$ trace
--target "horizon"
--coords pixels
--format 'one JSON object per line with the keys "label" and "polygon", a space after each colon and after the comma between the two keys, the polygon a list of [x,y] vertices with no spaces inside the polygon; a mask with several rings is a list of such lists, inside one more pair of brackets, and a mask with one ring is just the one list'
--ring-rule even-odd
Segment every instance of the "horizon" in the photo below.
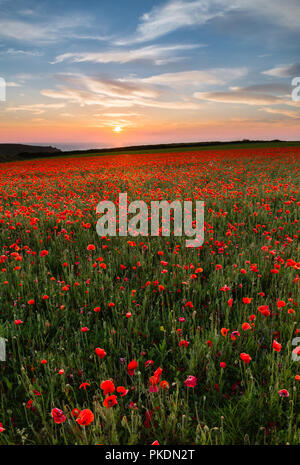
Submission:
{"label": "horizon", "polygon": [[0,77],[6,81],[6,101],[0,101],[0,143],[19,143],[75,149],[122,147],[137,145],[252,139],[269,140],[299,140],[300,119],[299,102],[292,99],[292,80],[300,74],[299,52],[300,26],[297,20],[300,13],[300,3],[294,0],[286,0],[283,10],[279,0],[268,0],[262,4],[257,0],[212,0],[208,3],[201,0],[138,1],[130,0],[125,3],[118,0],[112,5],[91,1],[87,9],[83,0],[68,2],[42,0],[37,6],[34,1],[17,0],[13,6],[6,0],[0,0]]}

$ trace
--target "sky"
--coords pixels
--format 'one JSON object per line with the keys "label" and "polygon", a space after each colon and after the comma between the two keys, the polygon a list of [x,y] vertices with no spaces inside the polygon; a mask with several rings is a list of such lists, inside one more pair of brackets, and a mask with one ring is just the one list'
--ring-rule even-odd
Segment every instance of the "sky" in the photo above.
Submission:
{"label": "sky", "polygon": [[6,101],[0,101],[0,142],[50,144],[63,149],[124,146],[145,144],[242,139],[269,139],[300,140],[300,102],[292,99],[292,79],[300,75],[300,0],[292,0],[113,0],[66,1],[50,0],[0,0],[0,77],[6,82]]}

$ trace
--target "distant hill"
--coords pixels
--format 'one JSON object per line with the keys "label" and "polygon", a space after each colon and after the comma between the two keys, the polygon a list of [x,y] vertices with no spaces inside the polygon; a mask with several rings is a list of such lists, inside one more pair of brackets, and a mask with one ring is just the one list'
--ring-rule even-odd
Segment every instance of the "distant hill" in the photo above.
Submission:
{"label": "distant hill", "polygon": [[34,158],[41,156],[44,156],[58,154],[62,151],[54,147],[48,146],[25,145],[23,144],[0,144],[0,161],[7,161],[22,160]]}

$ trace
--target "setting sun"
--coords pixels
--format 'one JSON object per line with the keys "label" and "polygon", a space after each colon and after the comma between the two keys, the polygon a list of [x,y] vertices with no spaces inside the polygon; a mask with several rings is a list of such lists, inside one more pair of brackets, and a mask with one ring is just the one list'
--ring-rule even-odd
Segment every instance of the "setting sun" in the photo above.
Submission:
{"label": "setting sun", "polygon": [[113,130],[113,131],[118,133],[122,131],[123,130],[120,126],[116,126]]}

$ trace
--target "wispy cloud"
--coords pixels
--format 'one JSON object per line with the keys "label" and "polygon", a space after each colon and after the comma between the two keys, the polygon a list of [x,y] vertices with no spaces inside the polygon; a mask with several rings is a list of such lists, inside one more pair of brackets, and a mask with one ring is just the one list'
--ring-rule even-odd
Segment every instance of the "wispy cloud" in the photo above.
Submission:
{"label": "wispy cloud", "polygon": [[64,81],[64,85],[60,85],[55,89],[42,89],[41,94],[50,98],[60,99],[83,106],[88,105],[99,105],[108,108],[127,108],[137,106],[182,110],[185,109],[200,109],[200,104],[187,98],[168,99],[168,93],[165,93],[148,85],[139,83],[134,83],[130,81],[96,78],[83,75],[70,75],[68,76],[61,76],[60,79]]}
{"label": "wispy cloud", "polygon": [[85,34],[84,32],[78,33],[78,30],[85,30],[90,26],[91,22],[90,17],[83,14],[81,15],[71,15],[64,17],[52,17],[35,22],[22,19],[6,18],[0,18],[0,38],[12,39],[18,41],[28,43],[42,44],[54,42],[64,39],[71,39],[108,40],[108,37],[99,35]]}
{"label": "wispy cloud", "polygon": [[202,88],[208,86],[217,86],[227,84],[232,81],[239,79],[247,75],[248,71],[247,67],[236,68],[217,68],[201,70],[193,70],[171,73],[165,73],[151,76],[146,78],[138,79],[133,78],[134,81],[152,85],[165,86],[176,89],[178,88],[185,89],[192,87]]}
{"label": "wispy cloud", "polygon": [[289,118],[296,119],[300,119],[300,113],[296,111],[282,109],[276,108],[261,108],[258,110],[271,114],[276,114],[285,116]]}
{"label": "wispy cloud", "polygon": [[6,108],[5,112],[17,112],[21,111],[30,112],[37,115],[44,113],[47,110],[59,109],[64,107],[65,105],[64,103],[44,104],[40,103],[38,104],[26,105],[22,105],[14,106]]}
{"label": "wispy cloud", "polygon": [[141,60],[151,61],[159,65],[174,60],[174,52],[190,50],[200,47],[200,44],[178,45],[154,45],[133,49],[126,49],[113,50],[102,52],[68,53],[58,55],[55,60],[50,63],[55,64],[60,63],[64,61],[68,61],[80,63],[84,62],[103,63],[126,63]]}
{"label": "wispy cloud", "polygon": [[298,0],[285,0],[284,7],[281,0],[267,0],[263,1],[259,0],[194,0],[190,1],[182,0],[171,0],[164,4],[154,7],[148,12],[142,15],[139,21],[135,34],[127,39],[118,41],[119,44],[149,41],[183,28],[203,25],[217,18],[221,18],[232,13],[236,14],[247,12],[260,19],[262,16],[267,21],[285,28],[300,30],[300,24],[298,20],[300,14],[300,5]]}
{"label": "wispy cloud", "polygon": [[294,64],[280,65],[262,72],[262,74],[270,76],[279,77],[277,78],[294,77],[300,75],[300,62]]}
{"label": "wispy cloud", "polygon": [[218,92],[196,92],[193,94],[196,99],[220,103],[233,104],[243,104],[255,106],[260,105],[282,105],[295,106],[296,102],[293,102],[291,98],[291,86],[286,84],[268,83],[263,83],[244,87],[232,86],[228,91]]}
{"label": "wispy cloud", "polygon": [[23,56],[34,56],[39,57],[43,55],[43,52],[34,50],[26,50],[9,48],[9,49],[1,51],[0,54],[1,55]]}
{"label": "wispy cloud", "polygon": [[193,94],[195,98],[201,100],[221,103],[234,104],[260,105],[280,104],[282,102],[281,98],[274,96],[266,94],[260,93],[247,92],[242,90],[235,90],[237,91],[221,92],[196,92]]}

